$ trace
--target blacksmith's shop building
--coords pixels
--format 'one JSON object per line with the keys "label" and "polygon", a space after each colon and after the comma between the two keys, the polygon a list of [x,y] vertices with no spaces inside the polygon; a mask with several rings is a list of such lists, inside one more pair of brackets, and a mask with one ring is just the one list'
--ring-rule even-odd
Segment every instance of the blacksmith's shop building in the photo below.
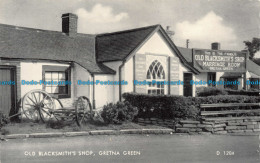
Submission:
{"label": "blacksmith's shop building", "polygon": [[[62,32],[42,30],[0,24],[0,81],[15,81],[15,85],[0,85],[0,107],[4,112],[9,114],[11,108],[17,108],[18,101],[29,91],[35,89],[41,89],[60,98],[65,107],[71,105],[76,98],[83,95],[89,98],[92,104],[96,109],[110,102],[115,102],[120,101],[124,92],[132,92],[154,94],[163,94],[195,96],[196,85],[190,85],[190,80],[207,80],[208,78],[217,79],[223,78],[223,80],[230,77],[230,72],[217,72],[217,73],[201,71],[192,64],[192,56],[193,50],[184,48],[177,48],[164,29],[159,25],[151,26],[129,30],[111,33],[94,35],[77,33],[77,16],[73,14],[70,13],[62,15]],[[248,68],[252,66],[251,70],[243,70],[243,72],[233,73],[231,78],[241,79],[245,73],[248,78],[259,78],[260,74],[259,67],[248,60]],[[38,84],[32,85],[23,83],[23,81],[41,81],[39,80],[71,81],[71,85],[42,85]],[[135,79],[137,81],[183,81],[184,85],[176,83],[172,85],[140,84],[134,84]],[[126,81],[128,84],[115,84],[111,85],[93,84],[87,82],[100,81]]]}

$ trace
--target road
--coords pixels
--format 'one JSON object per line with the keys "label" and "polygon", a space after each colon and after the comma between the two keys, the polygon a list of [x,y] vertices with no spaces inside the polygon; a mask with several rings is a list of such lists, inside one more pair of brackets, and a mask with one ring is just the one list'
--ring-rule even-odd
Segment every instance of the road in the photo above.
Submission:
{"label": "road", "polygon": [[73,163],[91,163],[95,162],[102,163],[108,162],[115,163],[140,162],[149,163],[208,163],[256,163],[260,162],[259,157],[259,136],[235,136],[213,135],[128,135],[117,135],[103,136],[99,136],[76,137],[50,138],[15,139],[0,142],[1,158],[0,157],[1,163],[30,163],[41,162],[45,163],[49,162],[66,163],[64,162]]}

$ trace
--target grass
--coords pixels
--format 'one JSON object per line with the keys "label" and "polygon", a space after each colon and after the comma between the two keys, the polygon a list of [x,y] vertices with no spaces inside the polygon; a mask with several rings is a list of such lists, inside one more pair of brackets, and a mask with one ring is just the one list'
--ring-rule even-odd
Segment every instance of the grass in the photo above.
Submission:
{"label": "grass", "polygon": [[148,129],[165,128],[160,126],[150,125],[142,126],[132,122],[125,123],[118,125],[114,124],[110,124],[94,123],[90,123],[90,122],[85,125],[79,128],[75,122],[67,123],[60,122],[63,124],[57,124],[56,129],[49,123],[45,124],[40,122],[38,123],[29,122],[26,122],[22,123],[10,123],[1,128],[1,135],[16,134],[26,134],[37,133],[58,132],[64,132],[81,131],[102,130],[111,130],[132,129]]}

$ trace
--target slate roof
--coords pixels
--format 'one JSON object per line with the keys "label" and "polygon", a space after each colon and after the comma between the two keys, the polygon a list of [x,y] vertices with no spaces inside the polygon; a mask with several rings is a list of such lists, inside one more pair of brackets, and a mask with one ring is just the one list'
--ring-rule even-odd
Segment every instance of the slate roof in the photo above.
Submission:
{"label": "slate roof", "polygon": [[224,74],[220,77],[223,78],[241,78],[243,73],[239,72],[224,72]]}
{"label": "slate roof", "polygon": [[151,26],[129,30],[111,33],[97,35],[96,42],[96,51],[97,61],[100,62],[118,61],[122,61],[129,55],[145,41],[152,35],[156,30],[160,30],[162,34],[171,48],[175,51],[176,55],[179,57],[181,62],[192,71],[195,73],[200,73],[193,66],[189,64],[185,58],[184,58],[175,45],[169,37],[161,26],[162,25],[154,25],[152,26]]}
{"label": "slate roof", "polygon": [[121,31],[119,32],[109,33],[97,35],[96,42],[97,47],[96,48],[97,61],[101,62],[114,61],[119,61],[124,59],[136,48],[160,25],[154,25],[152,26],[151,26],[129,30]]}
{"label": "slate roof", "polygon": [[258,75],[252,72],[249,72],[249,73],[251,77],[249,78],[258,78],[259,80],[260,76],[260,75]]}
{"label": "slate roof", "polygon": [[50,31],[35,29],[30,28],[18,27],[7,25],[0,24],[0,58],[30,59],[50,60],[65,61],[75,62],[79,64],[85,68],[91,73],[111,74],[115,74],[115,71],[100,63],[96,63],[95,56],[95,35],[80,34],[76,34],[74,37],[70,37],[65,34],[61,32]]}
{"label": "slate roof", "polygon": [[190,65],[192,65],[192,49],[180,47],[177,47],[180,52]]}
{"label": "slate roof", "polygon": [[198,73],[198,71],[189,64],[165,32],[160,25],[156,25],[117,32],[96,35],[80,34],[78,33],[74,36],[68,36],[64,33],[60,32],[28,28],[0,24],[0,58],[27,59],[64,61],[75,62],[87,69],[91,74],[115,74],[115,71],[104,65],[102,62],[111,61],[122,61],[145,41],[156,30],[160,30],[183,64],[192,70],[193,72]]}
{"label": "slate roof", "polygon": [[253,58],[254,62],[260,66],[260,58],[254,58],[254,60]]}
{"label": "slate roof", "polygon": [[258,76],[260,76],[260,66],[251,60],[249,60],[251,59],[247,60],[247,67],[248,71],[253,73]]}

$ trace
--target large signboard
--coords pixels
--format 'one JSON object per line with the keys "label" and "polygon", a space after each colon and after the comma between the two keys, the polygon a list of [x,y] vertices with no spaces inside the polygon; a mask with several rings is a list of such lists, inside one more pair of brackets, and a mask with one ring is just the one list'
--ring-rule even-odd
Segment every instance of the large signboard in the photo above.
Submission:
{"label": "large signboard", "polygon": [[246,52],[233,51],[215,50],[194,49],[193,49],[193,66],[201,72],[246,72],[246,56],[247,56]]}

